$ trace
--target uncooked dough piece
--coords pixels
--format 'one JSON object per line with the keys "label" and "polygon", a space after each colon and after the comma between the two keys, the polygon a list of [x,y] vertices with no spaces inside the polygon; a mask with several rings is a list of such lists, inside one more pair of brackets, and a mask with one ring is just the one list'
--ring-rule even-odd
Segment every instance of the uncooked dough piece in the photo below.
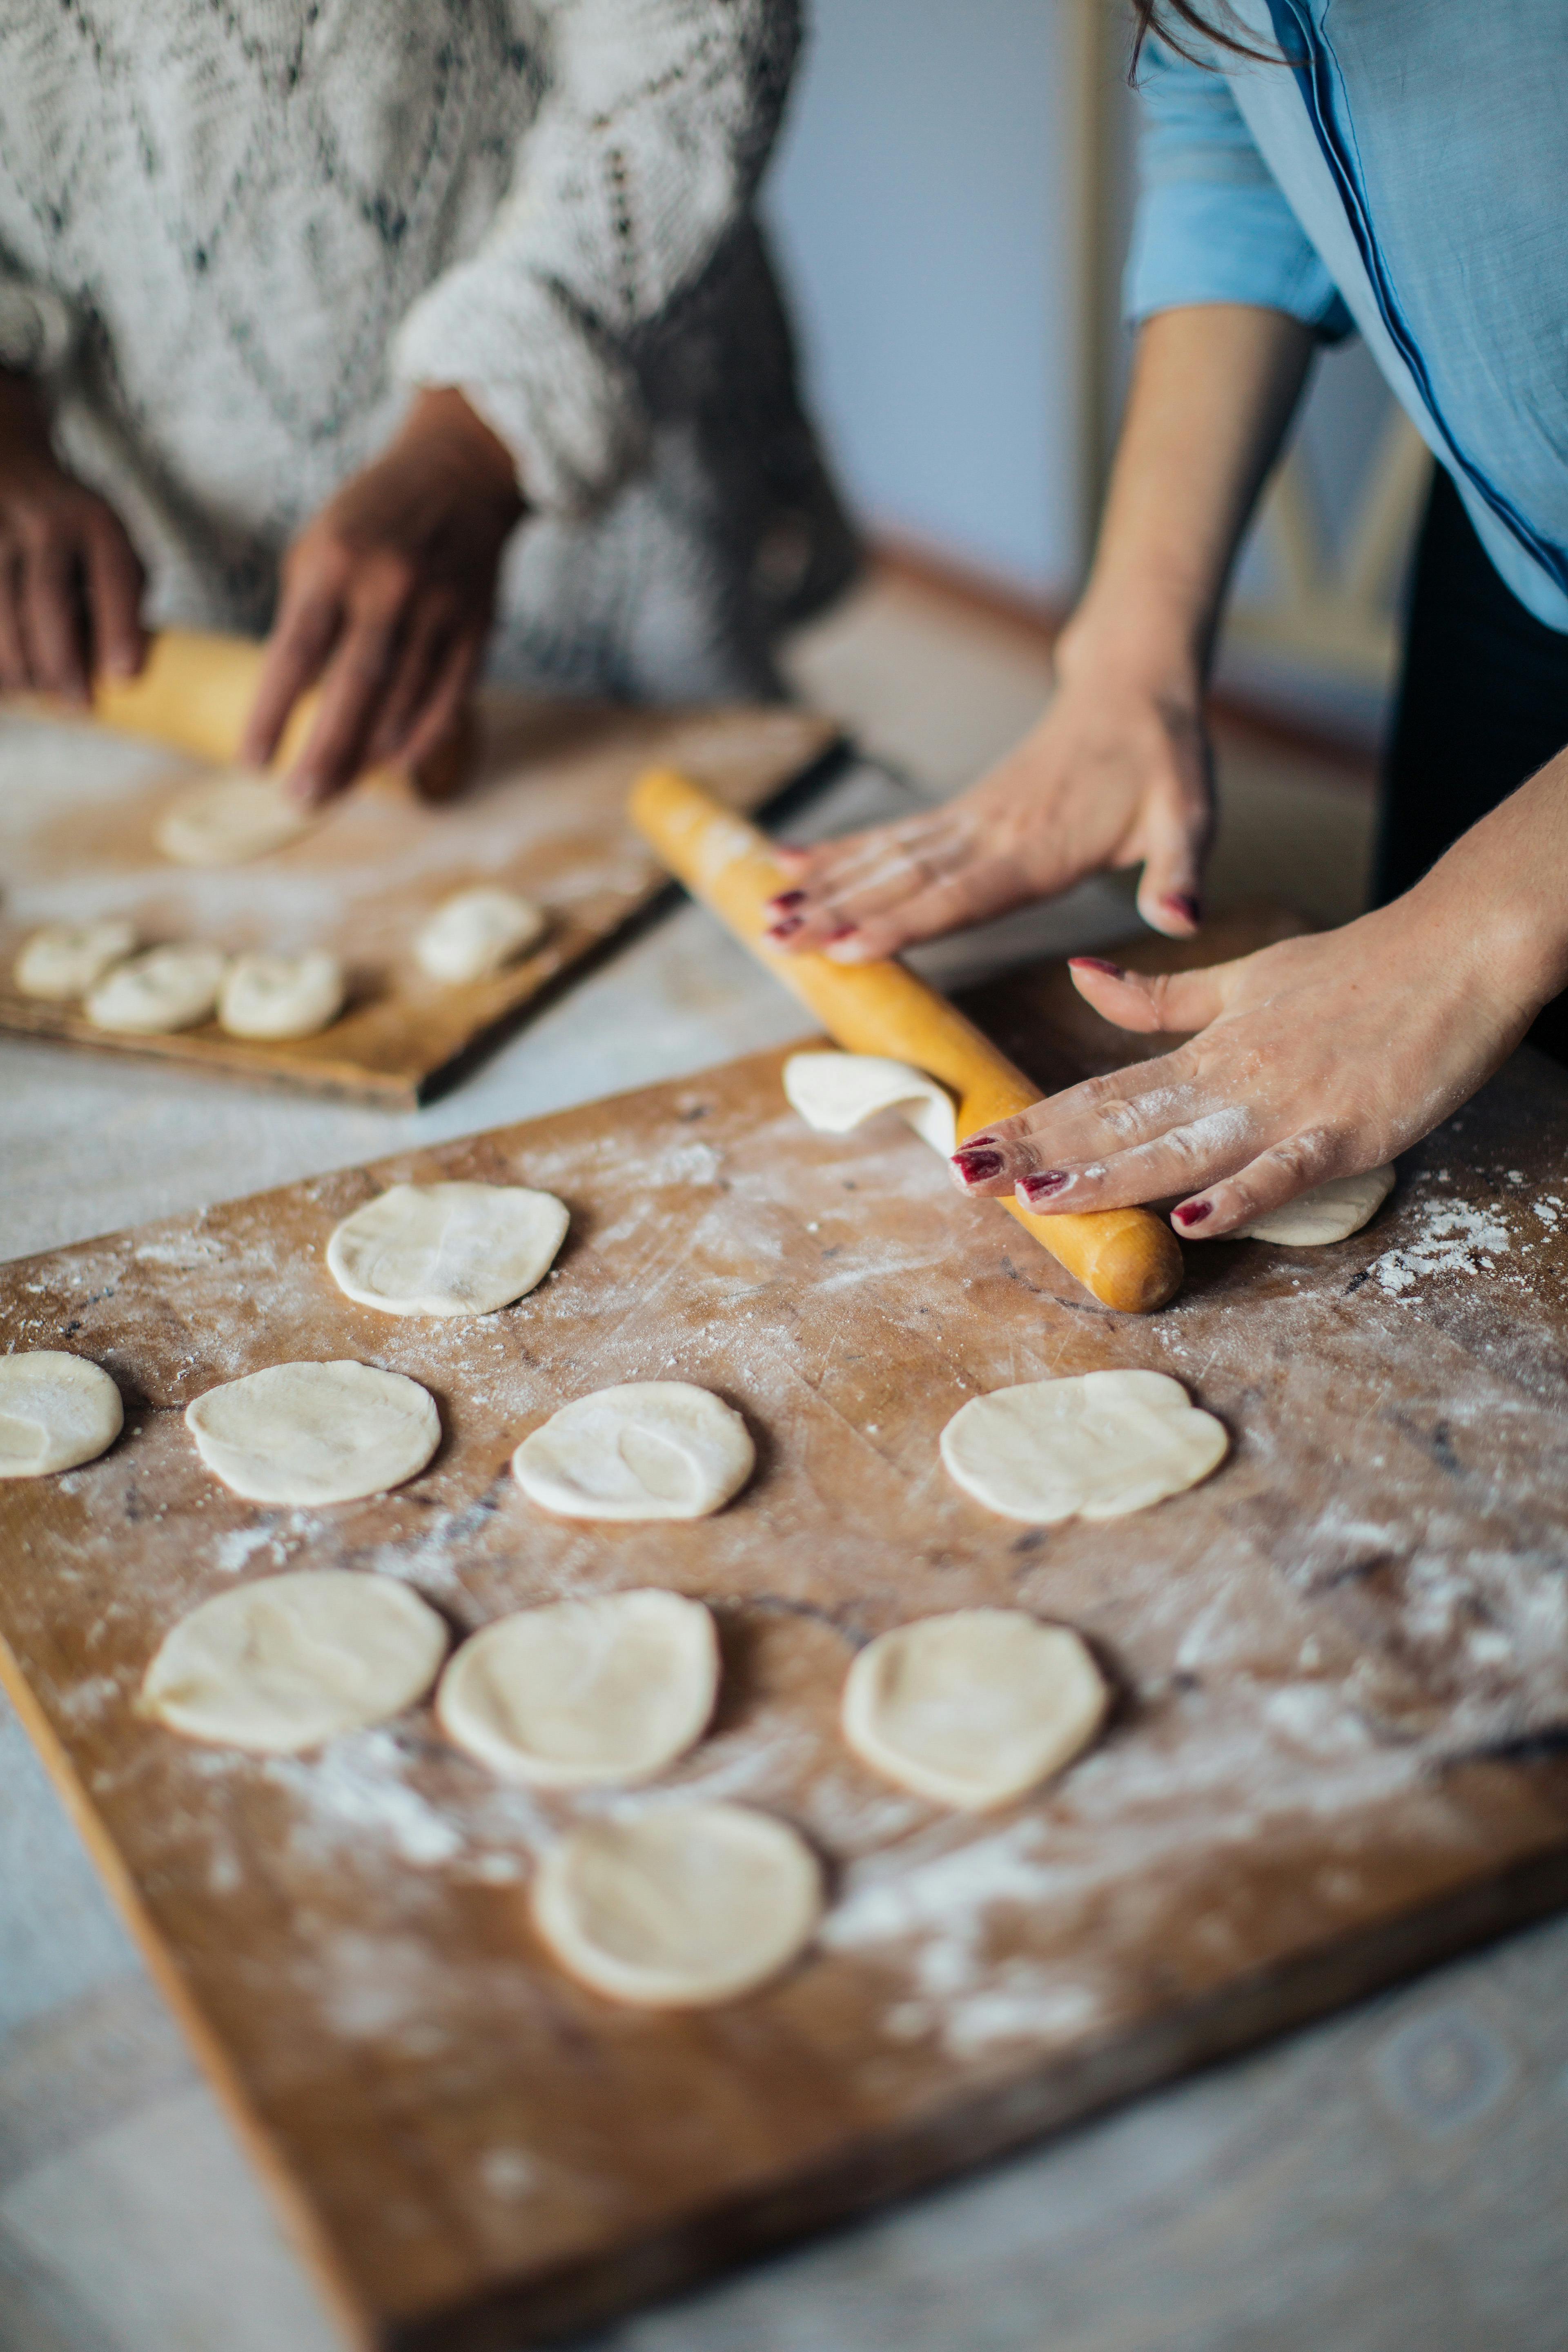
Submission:
{"label": "uncooked dough piece", "polygon": [[268,1368],[208,1391],[187,1406],[185,1417],[205,1464],[234,1492],[257,1502],[307,1507],[362,1498],[398,1486],[423,1469],[440,1442],[440,1423],[435,1402],[422,1386],[404,1376],[347,1360],[325,1362],[291,1362]]}
{"label": "uncooked dough piece", "polygon": [[793,1055],[784,1066],[784,1087],[790,1104],[813,1129],[831,1134],[844,1134],[878,1113],[894,1109],[932,1149],[949,1157],[956,1149],[956,1118],[952,1098],[941,1085],[910,1065],[881,1056],[814,1051]]}
{"label": "uncooked dough piece", "polygon": [[339,1223],[327,1243],[327,1265],[340,1288],[354,1301],[391,1314],[447,1317],[486,1314],[511,1303],[531,1290],[550,1269],[567,1231],[570,1213],[552,1194],[522,1187],[468,1182],[447,1182],[425,1185],[396,1184]]}
{"label": "uncooked dough piece", "polygon": [[85,1009],[89,1020],[102,1030],[130,1034],[163,1034],[184,1030],[208,1019],[214,1012],[227,962],[217,950],[194,942],[157,946],[111,968],[88,995]]}
{"label": "uncooked dough piece", "polygon": [[850,1747],[884,1776],[941,1804],[978,1811],[1017,1797],[1058,1771],[1091,1740],[1104,1717],[1109,1696],[1105,1681],[1078,1633],[1016,1610],[982,1608],[933,1616],[895,1628],[874,1640],[854,1658],[841,1703],[843,1730]]}
{"label": "uncooked dough piece", "polygon": [[1279,1244],[1314,1246],[1335,1243],[1350,1236],[1368,1223],[1394,1187],[1395,1171],[1386,1164],[1355,1175],[1329,1180],[1236,1231],[1234,1237],[1252,1237]]}
{"label": "uncooked dough piece", "polygon": [[754,1466],[754,1447],[742,1416],[707,1391],[683,1382],[641,1382],[609,1387],[567,1404],[519,1444],[511,1463],[516,1480],[531,1500],[565,1517],[624,1521],[697,1517],[716,1511],[740,1489]]}
{"label": "uncooked dough piece", "polygon": [[37,1476],[68,1469],[97,1458],[111,1444],[123,1424],[123,1402],[115,1381],[94,1362],[68,1351],[38,1350],[0,1356],[0,1478]]}
{"label": "uncooked dough piece", "polygon": [[808,1942],[822,1915],[822,1882],[816,1859],[795,1831],[769,1815],[725,1802],[663,1806],[628,1818],[586,1820],[544,1853],[532,1891],[533,1917],[544,1940],[567,1969],[595,1990],[625,2002],[663,2008],[708,2006],[733,1999],[781,1973]]}
{"label": "uncooked dough piece", "polygon": [[389,1579],[342,1570],[300,1570],[271,1577],[223,1592],[195,1610],[167,1634],[144,1678],[137,1711],[197,1740],[264,1753],[294,1753],[343,1732],[384,1722],[417,1700],[433,1681],[447,1647],[443,1620],[405,1585]]}
{"label": "uncooked dough piece", "polygon": [[127,919],[109,919],[87,923],[57,923],[45,926],[26,940],[13,968],[17,991],[30,998],[52,1002],[70,1002],[84,998],[111,967],[131,954],[136,944],[135,925]]}
{"label": "uncooked dough piece", "polygon": [[489,1625],[460,1647],[441,1679],[437,1717],[451,1740],[505,1778],[540,1786],[629,1785],[650,1779],[698,1741],[710,1717],[718,1686],[719,1654],[713,1620],[705,1606],[666,1591],[651,1588],[530,1608]]}
{"label": "uncooked dough piece", "polygon": [[222,984],[218,1003],[219,1024],[231,1034],[252,1039],[289,1039],[314,1034],[331,1025],[342,1009],[346,990],[340,959],[325,950],[311,950],[294,956],[256,951],[242,953],[230,964]]}
{"label": "uncooked dough piece", "polygon": [[1219,1420],[1192,1404],[1180,1382],[1160,1372],[1120,1369],[1012,1386],[970,1401],[947,1423],[939,1441],[942,1459],[952,1478],[980,1503],[1000,1514],[1034,1524],[1051,1524],[1075,1517],[1099,1520],[1139,1510],[1200,1482],[1227,1452],[1228,1435]]}
{"label": "uncooked dough piece", "polygon": [[430,977],[451,983],[470,981],[493,974],[541,940],[548,922],[541,908],[515,893],[488,885],[466,890],[447,898],[421,928],[415,943],[416,960]]}
{"label": "uncooked dough piece", "polygon": [[155,829],[156,845],[171,861],[193,866],[226,866],[245,863],[286,846],[311,829],[317,814],[302,806],[274,780],[241,771],[203,781],[186,791],[165,810]]}

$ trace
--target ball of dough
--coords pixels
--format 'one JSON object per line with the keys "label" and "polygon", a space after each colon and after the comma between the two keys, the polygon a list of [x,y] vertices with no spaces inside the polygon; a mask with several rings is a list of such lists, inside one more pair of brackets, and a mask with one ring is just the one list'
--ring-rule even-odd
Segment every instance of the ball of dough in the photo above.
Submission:
{"label": "ball of dough", "polygon": [[1279,1244],[1311,1247],[1335,1243],[1350,1236],[1367,1223],[1394,1187],[1395,1171],[1387,1164],[1355,1175],[1331,1179],[1236,1231],[1235,1237],[1251,1237]]}
{"label": "ball of dough", "polygon": [[350,1360],[287,1363],[262,1370],[209,1391],[188,1405],[185,1417],[204,1463],[233,1491],[255,1502],[307,1507],[362,1498],[395,1487],[419,1473],[440,1443],[440,1423],[435,1401],[412,1379]]}
{"label": "ball of dough", "polygon": [[950,1157],[956,1148],[956,1118],[952,1098],[938,1083],[910,1065],[880,1056],[816,1051],[795,1055],[784,1066],[784,1085],[787,1099],[806,1123],[818,1131],[839,1135],[850,1130],[879,1112],[894,1109],[935,1150]]}
{"label": "ball of dough", "polygon": [[226,866],[247,862],[288,845],[310,830],[317,818],[270,779],[243,771],[203,781],[182,793],[164,812],[154,831],[157,846],[172,861],[192,866]]}
{"label": "ball of dough", "polygon": [[132,953],[136,943],[135,925],[127,919],[107,919],[87,923],[57,923],[43,927],[26,941],[14,966],[14,980],[19,993],[41,1001],[69,1002],[84,998],[110,968]]}
{"label": "ball of dough", "polygon": [[232,1035],[255,1039],[289,1039],[314,1034],[331,1025],[342,1010],[346,988],[340,959],[325,950],[310,950],[296,956],[250,951],[238,955],[226,971],[219,994],[218,1016],[221,1026]]}
{"label": "ball of dough", "polygon": [[545,1853],[533,1887],[532,1914],[543,1939],[566,1969],[596,1990],[623,2002],[662,2008],[708,2006],[737,1998],[783,1971],[810,1940],[822,1914],[822,1882],[816,1859],[795,1832],[769,1815],[728,1803],[694,1803],[667,1806],[629,1818],[585,1821]]}
{"label": "ball of dough", "polygon": [[340,1570],[302,1570],[275,1576],[222,1593],[195,1609],[166,1635],[144,1678],[138,1711],[194,1739],[264,1753],[294,1753],[338,1734],[384,1722],[417,1700],[435,1678],[448,1643],[443,1620],[407,1587],[393,1580]]}
{"label": "ball of dough", "polygon": [[511,1464],[518,1483],[531,1500],[563,1517],[626,1521],[697,1517],[716,1511],[740,1489],[754,1466],[754,1447],[742,1416],[708,1391],[684,1382],[645,1382],[614,1386],[570,1402],[519,1444]]}
{"label": "ball of dough", "polygon": [[1196,1484],[1215,1468],[1229,1447],[1226,1429],[1215,1417],[1192,1405],[1180,1383],[1163,1373],[1121,1369],[1012,1386],[970,1401],[948,1422],[940,1440],[941,1457],[956,1483],[990,1510],[1034,1524],[1050,1524],[1075,1517],[1101,1519],[1133,1512]]}
{"label": "ball of dough", "polygon": [[706,1607],[664,1590],[641,1590],[531,1608],[490,1624],[460,1646],[442,1678],[436,1711],[451,1740],[505,1778],[541,1786],[628,1785],[648,1780],[697,1742],[710,1718],[719,1680],[719,1653],[713,1620]]}
{"label": "ball of dough", "polygon": [[1092,1739],[1107,1711],[1108,1686],[1079,1635],[1016,1610],[982,1608],[927,1618],[884,1633],[858,1654],[847,1678],[842,1705],[842,1726],[850,1748],[884,1776],[936,1803],[978,1811],[1016,1798],[1058,1772]]}
{"label": "ball of dough", "polygon": [[168,1034],[195,1026],[213,1015],[227,960],[216,950],[201,944],[184,943],[155,947],[111,968],[88,995],[85,1010],[89,1022],[102,1030],[128,1034]]}
{"label": "ball of dough", "polygon": [[542,910],[519,895],[496,887],[479,887],[460,892],[443,902],[420,930],[415,943],[415,958],[430,977],[451,983],[470,981],[491,975],[540,940],[547,926]]}
{"label": "ball of dough", "polygon": [[68,1351],[39,1350],[0,1356],[0,1478],[38,1476],[71,1468],[99,1457],[112,1443],[123,1425],[123,1404],[116,1383],[100,1366]]}
{"label": "ball of dough", "polygon": [[470,1182],[395,1185],[340,1223],[328,1242],[326,1264],[342,1291],[358,1303],[396,1315],[467,1316],[492,1312],[531,1292],[552,1264],[569,1226],[569,1212],[554,1195],[525,1188]]}

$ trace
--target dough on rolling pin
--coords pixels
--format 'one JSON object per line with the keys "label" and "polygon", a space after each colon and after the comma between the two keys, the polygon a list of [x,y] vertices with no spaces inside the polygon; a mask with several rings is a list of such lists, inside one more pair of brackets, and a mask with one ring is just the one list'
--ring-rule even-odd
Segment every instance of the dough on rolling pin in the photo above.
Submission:
{"label": "dough on rolling pin", "polygon": [[292,956],[249,950],[237,957],[225,975],[218,1000],[219,1024],[232,1035],[260,1040],[298,1038],[316,1034],[331,1024],[342,1009],[346,990],[340,959],[325,950],[312,950]]}
{"label": "dough on rolling pin", "polygon": [[168,1633],[146,1673],[136,1711],[195,1739],[263,1753],[295,1753],[348,1730],[364,1728],[399,1714],[429,1688],[447,1648],[444,1621],[406,1586],[391,1579],[342,1570],[300,1570],[275,1576],[220,1593],[191,1612]]}
{"label": "dough on rolling pin", "polygon": [[626,2003],[662,2008],[709,2006],[734,1999],[780,1974],[808,1943],[822,1916],[821,1872],[814,1854],[794,1830],[769,1815],[731,1803],[667,1805],[629,1817],[585,1820],[545,1853],[534,1884],[531,1911],[542,1937],[568,1971],[602,1994]]}
{"label": "dough on rolling pin", "polygon": [[814,1050],[792,1055],[784,1067],[784,1087],[789,1102],[809,1126],[821,1132],[842,1135],[880,1111],[896,1110],[925,1142],[946,1157],[956,1150],[956,1116],[952,1099],[942,1086],[911,1066],[887,1057]]}
{"label": "dough on rolling pin", "polygon": [[208,1391],[187,1406],[185,1418],[205,1464],[233,1491],[253,1501],[306,1507],[363,1498],[395,1487],[423,1470],[440,1440],[440,1423],[435,1402],[413,1379],[349,1360],[286,1363],[262,1370]]}
{"label": "dough on rolling pin", "polygon": [[424,925],[415,941],[415,959],[431,978],[448,982],[461,982],[490,976],[538,942],[548,926],[542,910],[517,894],[496,887],[478,887],[447,898]]}
{"label": "dough on rolling pin", "polygon": [[14,981],[19,992],[33,999],[53,1002],[72,1002],[85,997],[111,967],[132,954],[137,942],[134,923],[122,918],[79,924],[58,923],[45,926],[26,940],[14,965]]}
{"label": "dough on rolling pin", "polygon": [[317,813],[303,807],[271,779],[241,771],[204,781],[184,791],[163,813],[154,831],[157,846],[174,862],[191,866],[226,866],[246,863],[290,845],[310,831],[318,820]]}
{"label": "dough on rolling pin", "polygon": [[468,1181],[395,1186],[344,1219],[329,1237],[327,1265],[341,1290],[358,1303],[395,1315],[468,1316],[493,1312],[533,1289],[552,1264],[567,1231],[570,1214],[563,1202],[546,1192]]}
{"label": "dough on rolling pin", "polygon": [[228,960],[216,949],[195,943],[178,943],[153,948],[112,967],[89,992],[85,1006],[88,1020],[103,1031],[153,1035],[181,1031],[205,1022],[214,1013]]}
{"label": "dough on rolling pin", "polygon": [[641,1382],[610,1387],[568,1403],[520,1444],[511,1461],[516,1480],[530,1499],[563,1517],[623,1521],[698,1517],[714,1512],[740,1490],[754,1466],[754,1446],[741,1415],[707,1391],[683,1382]]}
{"label": "dough on rolling pin", "polygon": [[505,1779],[544,1787],[625,1786],[649,1780],[699,1740],[712,1713],[719,1681],[719,1652],[713,1619],[704,1605],[664,1590],[649,1589],[572,1600],[521,1611],[487,1626],[462,1645],[447,1666],[437,1698],[437,1716],[448,1738]]}
{"label": "dough on rolling pin", "polygon": [[942,1462],[956,1483],[990,1510],[1033,1524],[1051,1524],[1075,1517],[1100,1520],[1139,1510],[1198,1483],[1216,1466],[1228,1449],[1228,1435],[1219,1420],[1192,1404],[1181,1384],[1165,1374],[1142,1370],[1115,1370],[1011,1386],[967,1402],[946,1425],[939,1441]]}
{"label": "dough on rolling pin", "polygon": [[873,1641],[855,1657],[845,1685],[841,1718],[847,1742],[874,1770],[934,1802],[968,1810],[982,1810],[1020,1796],[1059,1771],[1090,1742],[1104,1717],[1110,1695],[1104,1679],[1078,1633],[1016,1610],[981,1608],[932,1616],[891,1630]]}
{"label": "dough on rolling pin", "polygon": [[68,1351],[37,1350],[0,1356],[0,1478],[40,1476],[75,1467],[97,1458],[113,1443],[123,1424],[123,1404],[116,1382],[94,1362]]}
{"label": "dough on rolling pin", "polygon": [[1236,1231],[1235,1237],[1251,1237],[1279,1244],[1310,1246],[1328,1244],[1345,1239],[1367,1224],[1394,1188],[1396,1171],[1387,1164],[1355,1175],[1329,1180]]}

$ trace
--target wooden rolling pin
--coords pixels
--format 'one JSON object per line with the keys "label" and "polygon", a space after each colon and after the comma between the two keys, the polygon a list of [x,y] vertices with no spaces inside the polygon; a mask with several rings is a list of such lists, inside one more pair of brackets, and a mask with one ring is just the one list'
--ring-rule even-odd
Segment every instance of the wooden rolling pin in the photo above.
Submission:
{"label": "wooden rolling pin", "polygon": [[[168,630],[153,636],[142,673],[131,679],[99,678],[93,687],[92,717],[110,728],[166,742],[207,760],[226,764],[235,761],[267,651],[262,643],[233,635]],[[443,798],[458,788],[472,761],[473,731],[466,723],[421,767],[416,782],[426,797]],[[313,690],[295,705],[272,766],[285,770],[302,748],[315,717],[319,698]]]}
{"label": "wooden rolling pin", "polygon": [[[895,959],[846,966],[816,953],[787,954],[766,942],[766,904],[787,882],[764,836],[675,770],[656,768],[640,777],[628,805],[633,822],[669,867],[818,1018],[839,1044],[853,1052],[889,1056],[920,1067],[951,1089],[958,1098],[961,1138],[1019,1112],[1038,1100],[1038,1089],[948,1002]],[[1165,1303],[1180,1286],[1183,1269],[1179,1244],[1168,1225],[1142,1208],[1040,1217],[1010,1197],[999,1202],[1100,1300],[1121,1312],[1147,1312]]]}

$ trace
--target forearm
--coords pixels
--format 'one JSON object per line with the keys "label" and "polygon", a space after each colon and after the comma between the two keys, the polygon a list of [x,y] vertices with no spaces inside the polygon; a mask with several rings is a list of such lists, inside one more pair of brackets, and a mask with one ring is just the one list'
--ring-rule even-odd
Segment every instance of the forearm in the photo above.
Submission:
{"label": "forearm", "polygon": [[1474,986],[1488,991],[1500,1008],[1528,1019],[1568,984],[1568,755],[1566,749],[1464,834],[1402,901],[1431,938],[1449,943],[1449,952],[1470,971]]}
{"label": "forearm", "polygon": [[1123,648],[1138,660],[1200,679],[1207,667],[1219,604],[1239,540],[1300,394],[1315,344],[1311,330],[1282,312],[1237,303],[1173,309],[1149,320],[1140,333],[1130,394],[1090,578],[1061,646],[1064,662],[1083,641]]}

